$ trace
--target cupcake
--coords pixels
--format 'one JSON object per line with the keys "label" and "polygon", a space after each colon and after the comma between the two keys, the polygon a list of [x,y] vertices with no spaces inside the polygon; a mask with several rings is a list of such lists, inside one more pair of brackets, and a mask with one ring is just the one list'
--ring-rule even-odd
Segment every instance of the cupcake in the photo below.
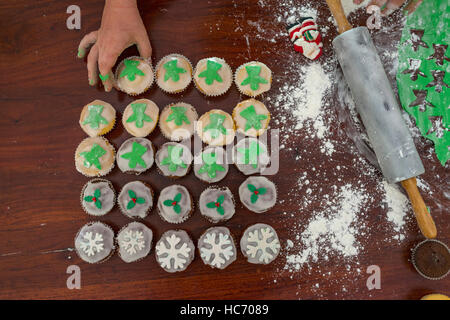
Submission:
{"label": "cupcake", "polygon": [[108,103],[101,100],[95,100],[90,103],[84,106],[82,110],[80,118],[79,123],[84,132],[91,137],[101,136],[109,132],[114,127],[116,115],[116,112],[112,105]]}
{"label": "cupcake", "polygon": [[265,177],[259,176],[251,176],[242,183],[239,188],[239,196],[241,201],[249,210],[254,212],[259,213],[265,212],[270,209],[275,205],[277,198],[277,191],[274,183]]}
{"label": "cupcake", "polygon": [[161,190],[157,205],[159,214],[163,220],[167,221],[167,222],[176,224],[181,223],[188,219],[192,214],[194,209],[194,205],[192,197],[189,192],[184,186],[178,185],[173,185],[165,188]]}
{"label": "cupcake", "polygon": [[171,142],[163,144],[156,154],[155,161],[156,159],[156,164],[160,172],[165,176],[172,178],[178,178],[184,176],[189,172],[193,158],[189,148],[183,144],[179,143]]}
{"label": "cupcake", "polygon": [[147,170],[151,168],[154,162],[154,148],[150,140],[143,138],[130,138],[123,142],[118,151],[116,158],[117,164],[120,170],[125,173],[130,173],[138,175]]}
{"label": "cupcake", "polygon": [[268,149],[266,145],[262,142],[255,138],[243,138],[233,147],[232,152],[232,158],[234,163],[239,170],[246,175],[252,175],[250,174],[260,173],[266,168],[270,161],[270,158],[268,154]]}
{"label": "cupcake", "polygon": [[160,60],[156,66],[156,81],[159,87],[164,91],[168,93],[177,93],[181,92],[187,88],[190,83],[192,79],[192,66],[189,60],[185,57],[179,54],[171,54],[164,57]]}
{"label": "cupcake", "polygon": [[114,232],[109,226],[101,222],[89,222],[80,229],[75,238],[75,250],[78,256],[84,261],[92,264],[104,262],[113,255],[115,249],[114,242]]}
{"label": "cupcake", "polygon": [[102,216],[110,212],[114,206],[116,197],[114,188],[111,182],[105,179],[96,178],[91,180],[85,184],[82,190],[81,195],[81,203],[83,210],[87,213],[91,215],[98,216]]}
{"label": "cupcake", "polygon": [[152,101],[147,99],[138,99],[129,104],[124,110],[122,119],[122,123],[127,132],[132,135],[136,137],[144,137],[150,134],[155,128],[158,122],[159,110],[158,106]]}
{"label": "cupcake", "polygon": [[200,60],[197,64],[194,73],[194,82],[196,86],[199,91],[207,96],[218,96],[223,94],[228,91],[232,83],[233,79],[232,71],[229,65],[223,59],[214,57]]}
{"label": "cupcake", "polygon": [[156,259],[161,268],[170,273],[184,271],[190,264],[193,261],[195,253],[195,246],[188,234],[183,230],[170,230],[165,232],[155,246],[156,252]]}
{"label": "cupcake", "polygon": [[179,141],[183,140],[188,139],[193,135],[194,131],[194,125],[198,118],[197,112],[193,106],[189,104],[182,102],[177,103],[173,103],[168,105],[163,109],[161,113],[159,122],[159,126],[163,135],[168,139],[174,141]]}
{"label": "cupcake", "polygon": [[194,158],[194,172],[196,177],[205,182],[210,183],[214,183],[224,179],[228,172],[228,165],[225,150],[221,147],[206,147],[201,153],[197,154]]}
{"label": "cupcake", "polygon": [[239,103],[233,110],[233,119],[236,125],[237,131],[243,134],[248,136],[257,137],[264,133],[267,129],[269,124],[270,118],[270,113],[262,102],[254,99],[249,99]]}
{"label": "cupcake", "polygon": [[237,87],[240,92],[251,97],[255,97],[261,94],[270,90],[272,79],[272,73],[270,69],[264,64],[256,61],[252,61],[244,64],[239,67],[236,71],[235,76],[235,82]]}
{"label": "cupcake", "polygon": [[75,152],[75,164],[77,171],[88,177],[103,176],[109,173],[114,166],[115,152],[114,148],[104,137],[91,137],[83,140],[78,146]]}
{"label": "cupcake", "polygon": [[237,250],[234,241],[229,229],[225,227],[213,227],[206,230],[199,239],[197,245],[201,258],[205,264],[213,268],[224,269],[237,259]]}
{"label": "cupcake", "polygon": [[119,249],[118,252],[119,255],[122,260],[127,263],[135,262],[143,259],[150,253],[152,244],[153,236],[152,230],[143,224],[139,222],[131,222],[121,229],[116,238],[116,242]]}
{"label": "cupcake", "polygon": [[276,231],[270,226],[266,224],[258,223],[247,228],[244,233],[240,241],[240,247],[242,253],[249,263],[258,264],[268,264],[275,260],[280,251],[280,243]]}
{"label": "cupcake", "polygon": [[153,83],[154,79],[154,75],[151,64],[144,59],[140,57],[129,57],[121,62],[117,68],[115,75],[115,79],[116,85],[119,90],[133,96],[138,95],[146,91]]}
{"label": "cupcake", "polygon": [[145,218],[148,214],[153,206],[153,191],[151,187],[146,183],[141,181],[133,181],[124,185],[117,199],[119,207],[122,213],[132,219],[137,218]]}
{"label": "cupcake", "polygon": [[438,280],[443,278],[448,275],[450,268],[450,253],[448,247],[440,241],[433,239],[427,239],[416,246],[412,254],[412,263],[419,274],[428,279],[433,280]]}
{"label": "cupcake", "polygon": [[209,187],[202,192],[199,199],[199,208],[202,216],[212,223],[224,222],[230,219],[234,215],[235,211],[235,204],[233,195],[230,190],[226,187],[222,188],[216,187]]}
{"label": "cupcake", "polygon": [[201,116],[196,124],[196,131],[199,136],[204,143],[215,146],[220,146],[224,145],[229,144],[234,141],[235,133],[235,127],[234,122],[231,116],[227,113],[221,110],[217,109],[212,109]]}

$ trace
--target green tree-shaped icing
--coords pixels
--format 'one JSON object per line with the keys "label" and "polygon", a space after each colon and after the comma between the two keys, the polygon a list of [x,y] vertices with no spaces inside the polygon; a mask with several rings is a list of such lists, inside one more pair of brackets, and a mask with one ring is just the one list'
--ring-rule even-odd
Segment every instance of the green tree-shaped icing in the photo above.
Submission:
{"label": "green tree-shaped icing", "polygon": [[214,139],[218,138],[221,134],[226,135],[226,129],[223,125],[224,122],[227,116],[215,113],[211,113],[209,116],[210,123],[206,126],[204,128],[204,132],[210,131],[210,136]]}
{"label": "green tree-shaped icing", "polygon": [[127,77],[129,81],[133,81],[136,79],[136,75],[144,76],[145,74],[143,71],[138,68],[140,61],[133,60],[129,59],[125,59],[127,60],[124,60],[124,68],[121,72],[119,76],[121,78],[126,76]]}
{"label": "green tree-shaped icing", "polygon": [[216,81],[220,83],[223,82],[223,81],[218,72],[222,67],[222,64],[219,63],[212,60],[207,60],[207,69],[200,73],[198,77],[201,78],[205,78],[205,83],[208,85],[212,85],[214,81]]}
{"label": "green tree-shaped icing", "polygon": [[132,103],[131,106],[133,113],[126,121],[127,123],[134,122],[137,128],[142,128],[144,124],[144,121],[148,122],[152,122],[153,121],[151,117],[144,113],[147,107],[148,106],[144,103]]}
{"label": "green tree-shaped icing", "polygon": [[164,81],[168,81],[171,78],[174,82],[178,82],[180,78],[180,73],[186,73],[187,71],[183,68],[177,66],[178,59],[174,59],[165,63],[163,66],[166,71],[164,78]]}
{"label": "green tree-shaped icing", "polygon": [[261,129],[262,128],[261,121],[267,119],[267,115],[261,114],[257,114],[253,105],[252,105],[240,112],[240,115],[247,120],[245,126],[245,131],[246,131],[253,127],[257,130]]}
{"label": "green tree-shaped icing", "polygon": [[90,168],[93,164],[97,169],[101,170],[101,168],[102,168],[100,163],[99,158],[105,154],[106,154],[106,152],[102,147],[97,144],[94,143],[90,151],[80,152],[80,156],[84,157],[84,163],[83,163],[85,167]]}
{"label": "green tree-shaped icing", "polygon": [[217,199],[216,201],[210,202],[205,205],[209,208],[215,208],[219,214],[223,216],[225,213],[224,209],[222,206],[222,205],[224,201],[224,195],[220,195]]}
{"label": "green tree-shaped icing", "polygon": [[261,188],[257,188],[253,185],[252,184],[248,184],[247,186],[249,191],[253,192],[252,193],[251,198],[251,203],[255,203],[258,200],[259,196],[259,195],[263,195],[266,193],[267,189],[262,187]]}
{"label": "green tree-shaped icing", "polygon": [[137,203],[138,204],[143,204],[145,203],[145,199],[141,197],[137,197],[136,193],[132,190],[128,190],[128,195],[129,193],[130,200],[127,205],[127,209],[129,210],[135,207]]}
{"label": "green tree-shaped icing", "polygon": [[161,162],[162,165],[168,165],[169,167],[169,171],[174,172],[177,170],[177,167],[186,168],[187,166],[181,159],[181,157],[183,153],[183,148],[179,146],[170,146],[169,144],[168,149],[168,156],[164,158]]}
{"label": "green tree-shaped icing", "polygon": [[182,125],[183,121],[187,124],[191,124],[187,116],[186,115],[187,108],[186,107],[176,106],[172,106],[171,108],[172,112],[171,112],[166,120],[166,122],[174,121],[175,125],[180,126]]}
{"label": "green tree-shaped icing", "polygon": [[84,125],[89,124],[91,128],[96,129],[98,129],[100,124],[108,124],[108,121],[101,115],[104,108],[104,106],[100,105],[89,105],[88,108],[89,113],[85,120],[83,122]]}
{"label": "green tree-shaped icing", "polygon": [[253,168],[257,169],[258,160],[258,156],[266,151],[261,147],[259,143],[255,141],[251,141],[249,147],[250,148],[237,148],[238,152],[244,155],[244,164],[251,164]]}
{"label": "green tree-shaped icing", "polygon": [[133,169],[133,167],[134,169],[138,163],[141,167],[146,168],[147,166],[145,162],[142,158],[143,155],[147,152],[147,148],[144,146],[136,142],[132,142],[132,151],[121,155],[121,159],[122,158],[129,160],[129,167]]}
{"label": "green tree-shaped icing", "polygon": [[96,189],[93,196],[86,196],[84,197],[84,201],[89,202],[94,202],[95,206],[99,209],[103,208],[102,207],[102,202],[100,201],[101,193],[100,189]]}
{"label": "green tree-shaped icing", "polygon": [[268,80],[260,76],[261,68],[261,66],[246,66],[245,68],[247,72],[248,75],[249,76],[240,83],[244,86],[250,84],[250,88],[253,90],[257,90],[259,88],[259,84],[267,84]]}
{"label": "green tree-shaped icing", "polygon": [[215,178],[217,174],[217,171],[225,171],[224,167],[218,164],[217,165],[216,154],[214,153],[209,153],[203,152],[202,155],[203,165],[198,171],[199,175],[206,172],[210,178]]}
{"label": "green tree-shaped icing", "polygon": [[173,200],[168,199],[163,202],[164,205],[169,207],[173,207],[173,210],[176,212],[174,213],[180,214],[181,210],[181,208],[179,204],[180,199],[181,201],[182,195],[181,193],[178,193],[174,198]]}

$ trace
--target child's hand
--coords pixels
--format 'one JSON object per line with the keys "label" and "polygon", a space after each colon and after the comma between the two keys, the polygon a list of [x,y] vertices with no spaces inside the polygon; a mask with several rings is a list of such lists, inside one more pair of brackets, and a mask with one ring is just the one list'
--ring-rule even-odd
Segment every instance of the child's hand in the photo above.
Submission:
{"label": "child's hand", "polygon": [[146,59],[151,58],[152,50],[146,30],[137,8],[136,0],[106,0],[101,23],[100,29],[92,32],[84,36],[79,45],[78,50],[78,57],[83,58],[86,54],[88,47],[92,45],[87,60],[88,77],[90,85],[96,85],[98,77],[98,69],[106,92],[111,91],[113,84],[113,76],[111,69],[124,49],[136,44],[138,48],[140,56]]}
{"label": "child's hand", "polygon": [[[405,7],[405,12],[406,10],[407,14],[412,13],[418,6],[422,1],[423,0],[371,0],[368,5],[368,6],[372,5],[376,5],[380,7],[382,16],[383,15],[389,15],[395,10],[399,8],[406,2],[408,2]],[[365,0],[354,0],[352,1],[356,4],[360,4]]]}

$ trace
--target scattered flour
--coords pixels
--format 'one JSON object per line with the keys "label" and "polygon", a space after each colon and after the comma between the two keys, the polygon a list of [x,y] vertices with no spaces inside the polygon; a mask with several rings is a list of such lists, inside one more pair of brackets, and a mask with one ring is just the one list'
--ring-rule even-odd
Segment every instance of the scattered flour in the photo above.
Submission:
{"label": "scattered flour", "polygon": [[388,204],[387,215],[388,221],[392,223],[394,230],[397,234],[395,237],[399,240],[403,240],[405,236],[403,232],[404,232],[404,226],[406,222],[406,217],[408,212],[411,212],[409,201],[407,197],[402,193],[396,185],[390,184],[387,181],[383,180],[382,185],[385,195],[384,201]]}

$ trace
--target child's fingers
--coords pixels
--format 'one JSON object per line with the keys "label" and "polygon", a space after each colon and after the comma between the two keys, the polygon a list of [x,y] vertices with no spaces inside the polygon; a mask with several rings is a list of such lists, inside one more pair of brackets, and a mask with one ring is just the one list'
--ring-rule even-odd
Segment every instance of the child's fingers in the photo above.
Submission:
{"label": "child's fingers", "polygon": [[353,3],[357,5],[361,4],[364,0],[353,0]]}
{"label": "child's fingers", "polygon": [[89,85],[93,86],[96,85],[98,76],[98,56],[99,52],[98,47],[97,45],[94,45],[91,49],[88,56],[87,61],[88,76],[89,80]]}
{"label": "child's fingers", "polygon": [[152,48],[149,40],[147,35],[145,34],[146,35],[139,39],[136,39],[137,43],[138,50],[141,57],[145,59],[150,59],[152,54]]}
{"label": "child's fingers", "polygon": [[113,86],[113,78],[111,69],[113,67],[117,60],[118,54],[110,53],[103,51],[99,53],[99,58],[98,63],[100,74],[100,79],[101,79],[105,89],[107,92],[111,91],[111,90]]}
{"label": "child's fingers", "polygon": [[77,57],[80,58],[84,58],[89,47],[94,44],[97,40],[97,37],[98,31],[94,31],[85,35],[82,39],[79,44],[78,49]]}

